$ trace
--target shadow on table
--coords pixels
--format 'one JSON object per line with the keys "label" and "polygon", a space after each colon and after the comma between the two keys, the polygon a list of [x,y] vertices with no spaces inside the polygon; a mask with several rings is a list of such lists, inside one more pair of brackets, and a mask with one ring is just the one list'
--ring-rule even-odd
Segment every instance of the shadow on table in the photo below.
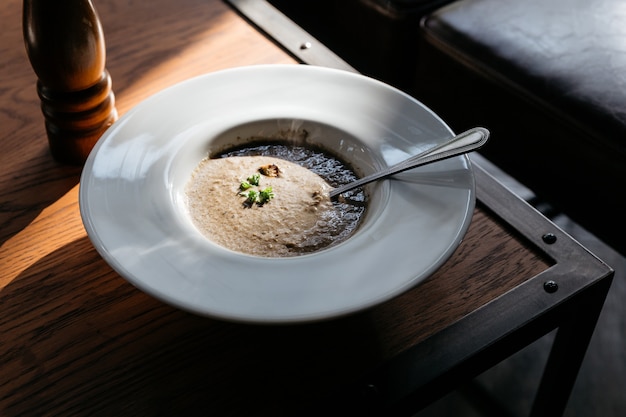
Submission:
{"label": "shadow on table", "polygon": [[[16,170],[11,180],[0,193],[0,199],[3,195],[11,196],[10,200],[2,198],[5,202],[0,204],[0,246],[29,225],[47,207],[59,199],[78,184],[80,176],[81,167],[67,166],[59,164],[52,159],[47,148],[40,153],[22,164],[29,167],[23,170]],[[38,177],[33,180],[32,175]],[[28,173],[27,177],[23,172]]]}
{"label": "shadow on table", "polygon": [[3,377],[0,383],[0,397],[4,398],[0,414],[8,417],[39,414],[43,410],[52,414],[64,415],[71,409],[79,414],[103,415],[263,415],[259,410],[268,410],[268,415],[277,416],[295,409],[326,394],[331,384],[340,384],[356,376],[367,363],[370,367],[380,361],[376,334],[367,314],[321,323],[284,326],[264,326],[230,323],[192,315],[169,306],[139,291],[113,271],[103,260],[85,237],[68,244],[38,261],[1,291],[3,302],[0,329],[3,351],[0,360]]}

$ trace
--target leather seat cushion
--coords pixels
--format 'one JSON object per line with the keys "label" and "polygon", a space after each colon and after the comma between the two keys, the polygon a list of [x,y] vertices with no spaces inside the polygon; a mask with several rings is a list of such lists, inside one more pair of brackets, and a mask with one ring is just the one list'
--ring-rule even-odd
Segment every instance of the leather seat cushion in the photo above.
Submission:
{"label": "leather seat cushion", "polygon": [[474,70],[503,85],[539,105],[545,106],[573,125],[585,131],[613,151],[626,155],[626,4],[621,0],[461,0],[441,9],[426,18],[422,23],[423,33],[430,43]]}

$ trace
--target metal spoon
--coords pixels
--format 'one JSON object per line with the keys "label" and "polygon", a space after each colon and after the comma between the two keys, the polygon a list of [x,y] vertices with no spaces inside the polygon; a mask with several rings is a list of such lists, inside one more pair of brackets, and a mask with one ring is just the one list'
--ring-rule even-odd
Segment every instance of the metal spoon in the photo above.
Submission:
{"label": "metal spoon", "polygon": [[329,198],[334,198],[341,194],[369,183],[404,171],[469,152],[476,150],[483,146],[488,141],[489,135],[489,131],[481,127],[476,127],[455,136],[425,151],[411,157],[397,164],[349,183],[336,188],[329,192]]}

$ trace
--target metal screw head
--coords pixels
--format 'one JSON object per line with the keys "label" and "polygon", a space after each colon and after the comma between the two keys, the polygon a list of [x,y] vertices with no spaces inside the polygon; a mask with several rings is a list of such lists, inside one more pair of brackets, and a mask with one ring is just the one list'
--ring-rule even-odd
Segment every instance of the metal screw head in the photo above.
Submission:
{"label": "metal screw head", "polygon": [[550,244],[554,244],[557,240],[557,236],[552,233],[547,233],[542,236],[542,239],[545,243]]}
{"label": "metal screw head", "polygon": [[543,286],[545,291],[548,293],[555,293],[558,289],[558,285],[555,281],[549,280],[550,281],[546,281]]}
{"label": "metal screw head", "polygon": [[311,42],[305,42],[300,45],[300,49],[303,50],[310,49],[312,46]]}
{"label": "metal screw head", "polygon": [[369,385],[364,386],[362,390],[362,400],[366,403],[368,407],[376,407],[380,399],[380,394],[378,389],[379,388],[372,384],[367,384]]}
{"label": "metal screw head", "polygon": [[365,397],[374,398],[378,396],[379,394],[378,389],[375,385],[371,384],[367,384],[363,389],[362,392]]}

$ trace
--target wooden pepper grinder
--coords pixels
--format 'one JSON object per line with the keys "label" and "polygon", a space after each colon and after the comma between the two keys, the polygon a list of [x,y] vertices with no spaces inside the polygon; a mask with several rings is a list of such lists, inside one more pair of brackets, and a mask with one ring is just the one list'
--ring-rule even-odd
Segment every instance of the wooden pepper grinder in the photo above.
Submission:
{"label": "wooden pepper grinder", "polygon": [[117,118],[110,77],[105,67],[105,42],[100,22],[91,0],[23,0],[23,34],[30,62],[38,78],[37,89],[39,95],[51,152],[54,158],[60,162],[70,164],[82,164],[101,135]]}

